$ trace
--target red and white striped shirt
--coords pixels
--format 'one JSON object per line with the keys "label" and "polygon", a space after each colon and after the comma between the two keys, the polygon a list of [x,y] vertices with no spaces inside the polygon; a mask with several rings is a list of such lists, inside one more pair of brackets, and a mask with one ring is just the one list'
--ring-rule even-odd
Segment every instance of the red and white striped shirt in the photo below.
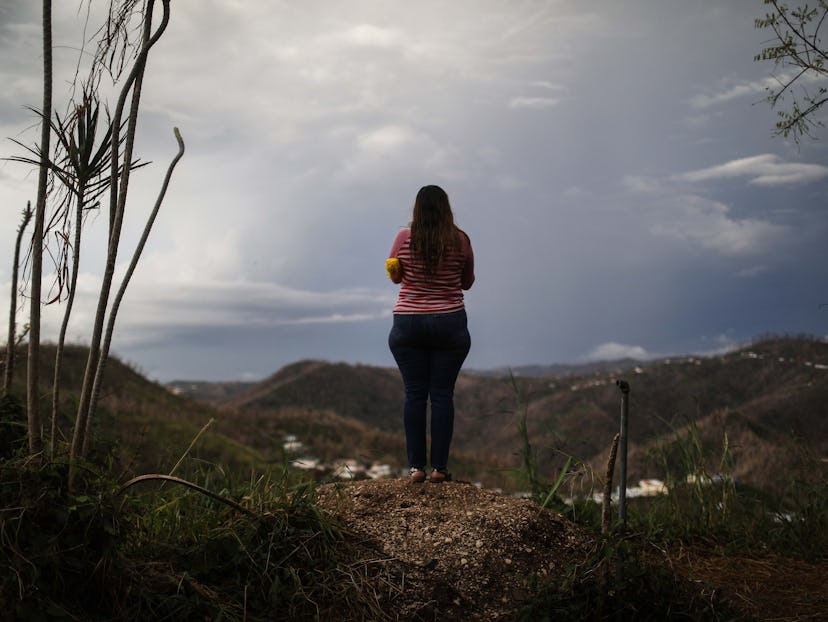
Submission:
{"label": "red and white striped shirt", "polygon": [[435,274],[427,279],[423,266],[419,261],[412,259],[411,250],[411,232],[409,227],[400,231],[395,238],[389,257],[397,257],[402,265],[402,284],[393,313],[405,314],[446,313],[464,309],[464,298],[462,290],[470,289],[475,280],[474,269],[474,256],[469,237],[460,229],[461,249],[452,249],[444,259]]}

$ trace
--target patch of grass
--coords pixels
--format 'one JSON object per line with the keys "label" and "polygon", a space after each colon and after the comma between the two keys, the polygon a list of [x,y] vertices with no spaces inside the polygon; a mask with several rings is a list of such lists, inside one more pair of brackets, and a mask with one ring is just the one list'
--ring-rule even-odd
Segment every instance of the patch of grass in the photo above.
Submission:
{"label": "patch of grass", "polygon": [[[118,425],[120,442],[119,460],[127,473],[145,472],[167,472],[177,464],[181,450],[197,435],[204,424],[199,425],[147,416],[123,414],[110,425]],[[200,438],[182,467],[185,474],[189,463],[223,465],[225,470],[245,473],[252,469],[263,470],[268,467],[268,461],[257,450],[213,430],[209,428]],[[196,466],[197,472],[203,467]]]}
{"label": "patch of grass", "polygon": [[571,479],[570,470],[574,464],[585,466],[571,456],[565,456],[565,462],[552,481],[547,481],[541,474],[537,450],[531,443],[528,422],[528,407],[522,398],[515,377],[510,374],[511,381],[516,401],[517,422],[518,434],[521,444],[520,454],[521,460],[521,467],[515,472],[515,478],[519,485],[527,486],[533,498],[543,507],[552,507],[561,508],[563,503],[558,493],[567,478]]}
{"label": "patch of grass", "polygon": [[8,459],[20,451],[26,446],[27,416],[23,406],[13,395],[0,397],[0,459]]}
{"label": "patch of grass", "polygon": [[[774,554],[811,561],[823,561],[828,558],[828,464],[814,455],[804,453],[799,458],[805,478],[792,480],[790,492],[779,498],[737,484],[733,478],[734,460],[726,430],[719,445],[705,444],[693,421],[656,448],[655,457],[662,466],[669,494],[654,497],[627,499],[627,525],[616,524],[612,533],[601,534],[601,507],[589,498],[576,499],[567,507],[554,508],[595,534],[597,545],[590,557],[568,568],[550,582],[538,583],[521,613],[520,620],[720,620],[743,619],[743,614],[721,598],[714,588],[684,578],[661,559],[671,550],[688,546],[725,555],[756,557]],[[522,440],[524,478],[532,483],[535,500],[554,498],[561,483],[560,476],[550,483],[542,480],[533,452],[523,410],[518,429]],[[664,555],[652,555],[660,549]]]}
{"label": "patch of grass", "polygon": [[[269,473],[232,489],[233,498],[258,516],[255,520],[200,494],[172,487],[143,494],[148,511],[132,517],[133,542],[123,552],[132,563],[129,568],[134,598],[128,605],[131,618],[174,619],[280,620],[349,619],[351,612],[378,609],[370,590],[363,589],[367,576],[348,566],[346,533],[317,507],[312,483],[293,483],[287,470]],[[229,485],[222,493],[232,494]]]}
{"label": "patch of grass", "polygon": [[[68,467],[63,461],[40,465],[25,458],[22,449],[0,460],[0,609],[14,620],[145,620],[220,620],[253,622],[262,620],[389,619],[381,610],[368,563],[359,563],[344,529],[317,506],[314,486],[285,464],[243,480],[237,472],[185,455],[178,474],[191,478],[209,495],[171,481],[145,482],[122,490],[108,472],[85,467],[73,493],[66,488]],[[12,403],[3,402],[2,419],[14,420],[22,411]]]}
{"label": "patch of grass", "polygon": [[312,483],[296,483],[287,470],[271,472],[247,483],[219,481],[214,470],[207,478],[214,491],[250,511],[246,514],[198,492],[166,482],[143,483],[119,494],[114,484],[96,476],[89,478],[82,493],[69,494],[65,489],[66,465],[35,467],[18,459],[0,462],[0,501],[5,509],[0,514],[0,600],[6,613],[16,620],[42,620],[45,612],[52,619],[79,620],[143,619],[164,620],[285,620],[362,619],[371,612],[374,619],[383,619],[365,567],[350,564],[346,532],[318,508]]}
{"label": "patch of grass", "polygon": [[[808,474],[807,480],[792,479],[790,493],[777,497],[738,484],[732,474],[734,464],[726,430],[718,447],[705,446],[695,425],[692,421],[682,430],[676,431],[672,442],[659,447],[657,451],[664,466],[669,494],[648,499],[638,499],[631,503],[629,515],[632,529],[651,540],[701,542],[731,553],[763,554],[771,552],[809,560],[825,558],[828,550],[828,466],[815,455],[803,453],[800,458],[801,472]],[[717,466],[711,473],[710,464]]]}
{"label": "patch of grass", "polygon": [[16,620],[43,620],[44,611],[52,619],[80,619],[87,613],[107,608],[112,593],[104,587],[117,556],[119,525],[119,512],[110,493],[110,484],[97,476],[81,478],[76,492],[70,494],[65,485],[68,469],[65,463],[41,466],[20,457],[0,461],[0,558],[0,598],[4,613]]}
{"label": "patch of grass", "polygon": [[537,587],[532,598],[527,601],[517,618],[522,622],[555,622],[561,620],[616,620],[644,622],[707,620],[712,621],[741,619],[738,614],[712,591],[680,577],[662,566],[647,563],[641,552],[629,546],[624,546],[623,572],[619,573],[616,565],[609,565],[618,553],[608,541],[603,541],[590,557],[577,565],[572,565],[550,582]]}

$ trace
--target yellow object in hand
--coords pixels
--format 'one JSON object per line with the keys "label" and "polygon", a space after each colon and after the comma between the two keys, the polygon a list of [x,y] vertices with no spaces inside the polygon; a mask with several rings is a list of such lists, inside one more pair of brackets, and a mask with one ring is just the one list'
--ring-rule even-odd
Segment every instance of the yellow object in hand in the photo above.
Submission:
{"label": "yellow object in hand", "polygon": [[392,257],[394,258],[388,258],[385,263],[385,267],[389,278],[393,280],[399,278],[402,268],[401,262],[398,258]]}

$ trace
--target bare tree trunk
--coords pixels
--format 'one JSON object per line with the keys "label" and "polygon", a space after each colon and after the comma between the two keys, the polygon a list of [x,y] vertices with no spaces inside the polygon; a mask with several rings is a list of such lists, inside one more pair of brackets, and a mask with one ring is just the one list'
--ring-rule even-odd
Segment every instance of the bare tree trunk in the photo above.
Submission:
{"label": "bare tree trunk", "polygon": [[[104,332],[103,321],[105,317],[113,280],[125,208],[130,171],[128,167],[124,167],[121,174],[114,217],[111,221],[107,260],[99,302],[98,312],[102,323],[98,324],[96,315],[95,336],[96,349],[94,366],[86,370],[92,372],[90,379],[84,378],[84,388],[88,390],[87,401],[81,433],[78,457],[85,457],[88,449],[88,438],[91,428],[91,423],[97,404],[101,368],[106,365],[105,357],[108,355],[102,351],[101,342]],[[134,81],[125,143],[124,162],[130,162],[132,158],[139,105],[145,67],[146,54],[135,62],[139,69]],[[151,24],[151,6],[145,20],[146,25]],[[144,47],[148,39],[148,29],[144,29]],[[77,435],[80,422],[76,424],[75,434]],[[112,316],[111,308],[108,315]],[[117,160],[113,157],[113,164]]]}
{"label": "bare tree trunk", "polygon": [[175,166],[184,154],[185,146],[177,126],[173,131],[179,146],[179,151],[170,164],[152,212],[146,224],[141,238],[134,252],[132,260],[114,300],[110,312],[98,367],[93,388],[90,404],[90,415],[87,419],[87,429],[84,443],[83,454],[85,454],[89,436],[89,427],[92,417],[95,412],[101,384],[107,361],[116,318],[122,299],[139,260],[167,190]]}
{"label": "bare tree trunk", "polygon": [[32,456],[39,454],[42,448],[42,437],[40,411],[40,395],[39,380],[42,264],[43,238],[49,162],[51,129],[50,124],[52,100],[52,55],[51,0],[43,0],[42,6],[43,16],[43,84],[44,88],[41,120],[42,126],[40,151],[41,155],[32,247],[32,268],[30,294],[30,329],[27,368],[27,401],[29,452]]}
{"label": "bare tree trunk", "polygon": [[23,213],[22,221],[17,234],[14,253],[10,298],[9,325],[4,374],[3,395],[8,396],[11,390],[15,359],[16,333],[16,319],[17,291],[19,267],[19,257],[23,233],[32,216],[31,205],[29,201]]}
{"label": "bare tree trunk", "polygon": [[85,197],[85,188],[86,180],[78,179],[78,192],[75,198],[77,202],[75,218],[74,249],[73,266],[69,284],[67,301],[56,350],[53,386],[53,394],[50,431],[50,459],[54,460],[55,456],[57,421],[60,396],[60,381],[65,340],[66,334],[75,296],[79,269],[83,212]]}
{"label": "bare tree trunk", "polygon": [[91,424],[94,382],[101,359],[101,341],[114,272],[129,180],[129,166],[124,166],[119,177],[120,161],[117,147],[120,143],[120,127],[127,95],[132,91],[132,100],[123,161],[127,163],[131,162],[142,78],[150,48],[155,44],[165,30],[169,20],[169,0],[163,0],[163,19],[155,33],[150,39],[152,15],[154,0],[149,0],[145,11],[142,49],[121,92],[112,122],[112,161],[110,181],[110,234],[106,266],[102,283],[75,425],[70,454],[70,468],[69,481],[72,486],[75,460],[84,456],[87,443],[87,434]]}

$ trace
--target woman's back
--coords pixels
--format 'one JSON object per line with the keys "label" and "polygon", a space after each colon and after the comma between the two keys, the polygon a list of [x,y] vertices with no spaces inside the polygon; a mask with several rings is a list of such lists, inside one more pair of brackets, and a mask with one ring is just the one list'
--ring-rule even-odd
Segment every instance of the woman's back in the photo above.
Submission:
{"label": "woman's back", "polygon": [[424,263],[412,249],[411,229],[406,228],[399,232],[392,246],[390,257],[397,257],[402,265],[402,274],[401,287],[396,305],[393,310],[394,313],[441,313],[457,311],[464,308],[464,298],[462,290],[470,288],[474,281],[473,251],[468,236],[458,228],[460,245],[446,249],[442,258],[433,274],[429,274]]}

